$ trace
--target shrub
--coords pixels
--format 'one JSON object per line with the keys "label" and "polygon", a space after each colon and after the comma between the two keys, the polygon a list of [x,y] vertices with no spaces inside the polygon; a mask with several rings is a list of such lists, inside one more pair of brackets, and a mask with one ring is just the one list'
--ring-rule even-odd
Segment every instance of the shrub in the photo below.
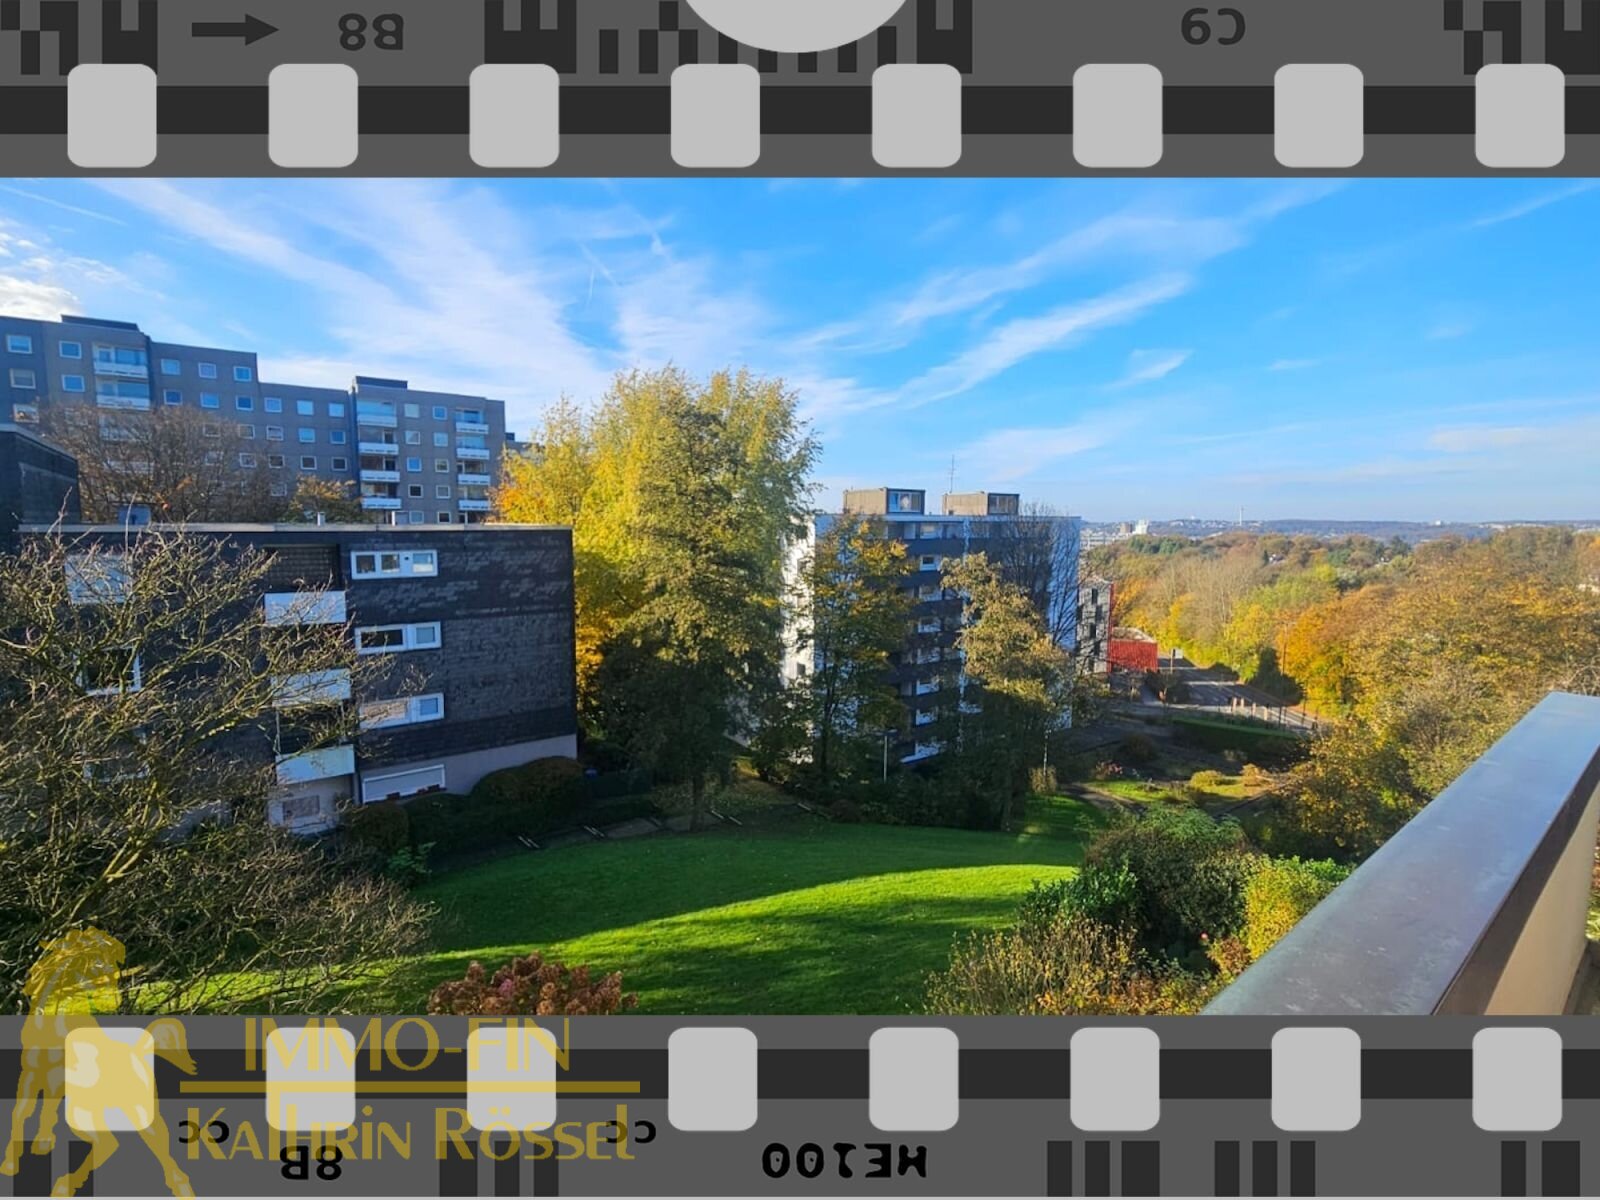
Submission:
{"label": "shrub", "polygon": [[1200,789],[1212,789],[1223,786],[1229,782],[1229,777],[1222,772],[1210,769],[1193,772],[1188,783],[1193,787]]}
{"label": "shrub", "polygon": [[1029,784],[1030,790],[1033,794],[1048,796],[1056,794],[1059,787],[1056,769],[1052,766],[1037,766],[1029,769]]}
{"label": "shrub", "polygon": [[489,976],[479,961],[471,963],[463,980],[440,983],[428,996],[426,1008],[429,1015],[526,1015],[551,1016],[607,1015],[637,1006],[637,995],[622,993],[620,971],[593,979],[588,965],[571,968],[535,953],[513,960]]}
{"label": "shrub", "polygon": [[346,827],[352,841],[384,859],[411,847],[410,821],[407,809],[395,800],[361,805],[351,811],[346,818]]}
{"label": "shrub", "polygon": [[1065,877],[1047,882],[1033,880],[1028,892],[1018,906],[1016,915],[1017,927],[1025,932],[1037,932],[1049,925],[1064,908],[1076,877]]}
{"label": "shrub", "polygon": [[1260,787],[1269,784],[1272,780],[1272,774],[1254,763],[1245,763],[1241,769],[1240,776],[1243,783],[1252,787]]}
{"label": "shrub", "polygon": [[415,888],[427,880],[431,874],[428,864],[428,855],[432,848],[432,844],[424,844],[414,848],[408,844],[388,856],[382,869],[383,875],[408,888]]}
{"label": "shrub", "polygon": [[951,784],[948,776],[904,770],[885,781],[875,781],[855,786],[852,794],[861,820],[880,824],[947,827],[964,827],[968,819],[966,799]]}
{"label": "shrub", "polygon": [[925,1011],[941,1015],[1181,1014],[1198,1011],[1214,989],[1209,980],[1166,963],[1153,960],[1140,951],[1132,933],[1063,912],[1041,926],[973,935],[954,946],[950,967],[928,979]]}
{"label": "shrub", "polygon": [[1237,932],[1244,918],[1244,891],[1256,858],[1237,822],[1217,822],[1198,810],[1164,805],[1148,811],[1140,820],[1102,835],[1089,849],[1085,871],[1105,871],[1124,866],[1137,882],[1136,897],[1130,907],[1129,922],[1143,949],[1179,957],[1200,946],[1202,933],[1214,938]]}
{"label": "shrub", "polygon": [[1119,756],[1124,762],[1139,765],[1148,764],[1157,757],[1158,751],[1154,741],[1148,734],[1133,733],[1122,737],[1119,747]]}
{"label": "shrub", "polygon": [[1350,873],[1350,868],[1329,860],[1307,860],[1296,857],[1263,860],[1250,878],[1245,891],[1243,941],[1251,959],[1260,958]]}
{"label": "shrub", "polygon": [[1118,763],[1107,760],[1096,763],[1089,773],[1092,781],[1103,782],[1122,777],[1123,769]]}
{"label": "shrub", "polygon": [[527,834],[544,831],[564,822],[581,804],[585,796],[583,768],[575,759],[543,758],[518,766],[492,772],[482,777],[471,791],[473,802],[501,808],[514,827],[513,831]]}
{"label": "shrub", "polygon": [[1204,938],[1206,954],[1223,982],[1229,982],[1240,974],[1253,960],[1243,940],[1235,935],[1214,939]]}

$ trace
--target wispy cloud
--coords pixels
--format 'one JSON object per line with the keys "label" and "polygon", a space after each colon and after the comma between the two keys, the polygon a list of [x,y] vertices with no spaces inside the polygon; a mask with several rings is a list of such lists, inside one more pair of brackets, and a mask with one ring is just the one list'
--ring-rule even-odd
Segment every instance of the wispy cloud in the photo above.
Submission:
{"label": "wispy cloud", "polygon": [[1285,358],[1273,361],[1267,369],[1271,371],[1290,371],[1303,370],[1315,367],[1321,364],[1323,360],[1318,358]]}
{"label": "wispy cloud", "polygon": [[1600,185],[1600,181],[1588,180],[1545,192],[1504,209],[1481,217],[1469,223],[1467,229],[1480,229],[1520,219],[1551,205],[1592,190]]}
{"label": "wispy cloud", "polygon": [[1170,274],[1075,303],[1060,306],[1036,316],[1015,318],[995,328],[979,342],[907,383],[894,400],[912,408],[960,395],[992,379],[1026,359],[1045,352],[1059,350],[1097,330],[1134,320],[1149,310],[1183,294],[1192,284],[1187,276]]}
{"label": "wispy cloud", "polygon": [[1135,350],[1130,354],[1125,375],[1110,386],[1114,388],[1124,388],[1161,380],[1182,366],[1192,355],[1192,350]]}
{"label": "wispy cloud", "polygon": [[1089,414],[1073,422],[1060,426],[999,429],[985,436],[960,455],[963,470],[975,477],[1008,483],[1025,478],[1060,460],[1105,446],[1128,432],[1140,422],[1139,416],[1127,410]]}

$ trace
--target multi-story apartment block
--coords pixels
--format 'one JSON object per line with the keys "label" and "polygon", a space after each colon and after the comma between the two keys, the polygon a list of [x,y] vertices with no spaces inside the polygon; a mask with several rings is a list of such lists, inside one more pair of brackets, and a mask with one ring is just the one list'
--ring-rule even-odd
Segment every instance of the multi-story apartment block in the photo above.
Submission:
{"label": "multi-story apartment block", "polygon": [[1103,675],[1109,671],[1109,653],[1111,630],[1113,583],[1103,577],[1093,576],[1082,580],[1079,586],[1077,611],[1075,615],[1078,632],[1075,650],[1078,669],[1084,672]]}
{"label": "multi-story apartment block", "polygon": [[404,380],[358,376],[347,390],[260,381],[255,353],[155,342],[132,323],[66,316],[55,322],[0,316],[0,419],[36,426],[49,417],[51,406],[89,405],[102,411],[102,438],[114,443],[118,424],[164,406],[215,414],[217,428],[238,432],[228,443],[243,469],[267,472],[271,497],[288,497],[299,475],[350,482],[364,507],[393,524],[476,524],[489,512],[488,489],[497,481],[500,457],[507,443],[503,402],[476,396],[412,391]]}
{"label": "multi-story apartment block", "polygon": [[[1079,542],[1077,517],[1024,514],[1019,494],[986,492],[945,494],[941,514],[927,514],[925,490],[900,488],[847,489],[840,513],[815,513],[792,550],[788,565],[791,580],[799,581],[799,567],[815,546],[816,539],[842,520],[865,517],[882,523],[888,535],[902,542],[914,569],[905,585],[913,598],[913,611],[904,646],[890,658],[889,679],[901,696],[906,712],[895,748],[901,762],[914,762],[936,755],[940,748],[932,732],[940,713],[958,702],[959,672],[949,670],[962,617],[962,599],[942,587],[941,575],[946,559],[983,550],[1033,591],[1054,637],[1068,650],[1076,650]],[[817,669],[814,649],[803,639],[803,631],[791,628],[786,635],[785,681]]]}
{"label": "multi-story apartment block", "polygon": [[17,531],[22,524],[52,524],[59,521],[74,522],[81,516],[77,491],[77,464],[71,456],[40,438],[31,430],[0,420],[0,554],[10,549]]}
{"label": "multi-story apartment block", "polygon": [[[435,791],[465,794],[487,772],[549,756],[576,756],[573,564],[571,529],[551,526],[235,525],[189,525],[190,535],[224,539],[230,549],[265,551],[272,558],[259,602],[266,624],[349,623],[357,654],[385,660],[364,694],[354,694],[348,670],[282,680],[283,699],[262,744],[240,745],[239,752],[274,756],[277,786],[268,804],[270,820],[306,833],[329,828],[347,806]],[[320,702],[357,704],[360,732],[350,743],[310,749],[296,734],[295,708]],[[22,526],[21,537],[70,537],[89,554],[117,554],[128,542],[163,528],[96,525]]]}

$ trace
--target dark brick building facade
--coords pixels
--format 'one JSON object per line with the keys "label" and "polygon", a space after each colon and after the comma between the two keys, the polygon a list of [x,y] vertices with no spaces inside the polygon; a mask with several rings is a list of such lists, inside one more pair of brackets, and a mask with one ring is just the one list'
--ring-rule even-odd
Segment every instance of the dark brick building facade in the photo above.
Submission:
{"label": "dark brick building facade", "polygon": [[[188,531],[269,552],[273,557],[261,602],[269,622],[348,622],[360,654],[382,656],[384,667],[362,695],[338,695],[338,680],[318,681],[334,698],[357,703],[363,727],[353,744],[298,753],[286,742],[276,746],[279,790],[272,804],[273,819],[308,831],[328,826],[343,805],[438,790],[464,794],[487,772],[542,757],[576,755],[573,559],[570,529],[544,526],[197,525]],[[63,536],[103,538],[109,552],[140,531],[81,525],[62,529]],[[327,593],[308,606],[307,590],[321,586]],[[24,534],[47,535],[43,527],[31,527]]]}
{"label": "dark brick building facade", "polygon": [[8,423],[0,423],[0,552],[10,547],[20,524],[51,524],[59,520],[76,521],[80,514],[77,486],[78,474],[76,461],[69,455],[29,431]]}

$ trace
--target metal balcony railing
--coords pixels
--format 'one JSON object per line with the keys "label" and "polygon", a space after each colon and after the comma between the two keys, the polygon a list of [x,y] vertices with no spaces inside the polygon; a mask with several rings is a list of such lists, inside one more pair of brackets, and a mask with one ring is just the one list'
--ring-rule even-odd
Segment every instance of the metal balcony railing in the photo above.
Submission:
{"label": "metal balcony railing", "polygon": [[1585,1006],[1590,979],[1586,921],[1600,810],[1600,698],[1553,692],[1349,877],[1204,1011],[1215,1014],[1316,1016],[1461,1014],[1556,1015]]}

